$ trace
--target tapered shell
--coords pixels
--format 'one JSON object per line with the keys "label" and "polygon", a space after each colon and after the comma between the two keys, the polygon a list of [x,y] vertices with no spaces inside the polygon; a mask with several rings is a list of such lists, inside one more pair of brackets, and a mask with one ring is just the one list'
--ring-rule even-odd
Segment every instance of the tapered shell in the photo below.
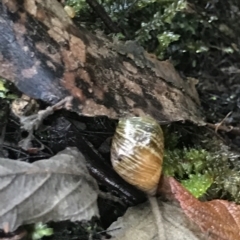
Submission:
{"label": "tapered shell", "polygon": [[164,144],[163,132],[159,124],[153,119],[149,117],[130,117],[132,118],[121,119],[118,124],[117,128],[112,141],[111,154],[111,159],[113,167],[115,170],[124,180],[150,195],[155,195],[159,180],[161,175],[163,158]]}

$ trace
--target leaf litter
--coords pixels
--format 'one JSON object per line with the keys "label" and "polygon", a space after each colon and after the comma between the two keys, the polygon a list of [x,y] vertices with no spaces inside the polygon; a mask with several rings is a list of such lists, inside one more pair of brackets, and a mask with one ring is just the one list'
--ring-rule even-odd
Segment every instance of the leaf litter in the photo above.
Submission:
{"label": "leaf litter", "polygon": [[69,220],[74,221],[89,220],[94,216],[99,216],[97,204],[98,190],[98,186],[94,178],[89,175],[84,156],[75,148],[67,148],[50,159],[46,159],[35,162],[31,164],[9,159],[0,158],[0,226],[2,226],[7,222],[9,226],[9,230],[13,231],[21,225],[39,222],[43,222]]}
{"label": "leaf litter", "polygon": [[[164,177],[164,188],[161,189],[161,193],[169,200],[166,203],[159,199],[158,201],[163,220],[165,235],[166,240],[176,240],[236,240],[240,239],[240,206],[232,202],[221,200],[215,200],[203,202],[196,198],[172,177]],[[120,218],[107,229],[112,231],[112,235],[118,240],[157,240],[157,230],[155,226],[154,219],[148,203],[144,203],[144,204],[134,207],[129,208],[124,216]]]}

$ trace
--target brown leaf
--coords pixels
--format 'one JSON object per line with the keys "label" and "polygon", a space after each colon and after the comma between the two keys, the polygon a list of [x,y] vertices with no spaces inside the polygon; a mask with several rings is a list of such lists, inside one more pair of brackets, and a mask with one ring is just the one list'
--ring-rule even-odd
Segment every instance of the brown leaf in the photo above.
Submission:
{"label": "brown leaf", "polygon": [[179,202],[181,207],[187,216],[200,227],[203,232],[207,233],[208,239],[213,240],[240,240],[240,206],[234,203],[223,200],[214,200],[206,202],[202,202],[197,199],[190,194],[184,187],[173,178],[169,178],[168,180],[171,187],[171,190],[175,197]]}

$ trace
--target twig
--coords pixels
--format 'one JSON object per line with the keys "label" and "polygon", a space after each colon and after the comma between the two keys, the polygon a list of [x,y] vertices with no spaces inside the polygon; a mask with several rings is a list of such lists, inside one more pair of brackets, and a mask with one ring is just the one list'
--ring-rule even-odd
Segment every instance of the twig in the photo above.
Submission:
{"label": "twig", "polygon": [[158,205],[157,197],[155,196],[148,196],[149,201],[151,206],[152,212],[154,216],[156,222],[155,223],[157,227],[158,239],[161,240],[166,240],[166,238],[164,228],[162,217],[162,215],[160,211],[160,209]]}
{"label": "twig", "polygon": [[[70,109],[71,107],[71,103],[73,98],[72,96],[68,96],[54,105],[48,107],[44,110],[39,111],[37,114],[34,114],[26,117],[24,116],[20,117],[20,121],[21,125],[24,130],[28,131],[28,136],[19,143],[21,147],[25,150],[32,148],[31,142],[35,138],[33,134],[34,130],[37,130],[41,124],[43,120],[56,111],[62,108]],[[44,148],[42,143],[36,139],[40,144],[41,146],[39,150],[41,150]]]}
{"label": "twig", "polygon": [[223,119],[220,123],[215,124],[215,131],[217,134],[218,129],[222,126],[225,121],[232,113],[233,112],[229,112]]}
{"label": "twig", "polygon": [[72,96],[69,96],[60,101],[56,104],[48,107],[44,110],[39,111],[37,114],[34,114],[30,116],[24,117],[20,117],[20,122],[22,126],[22,128],[29,132],[30,133],[38,129],[44,119],[55,112],[55,111],[60,109],[63,108],[69,109],[71,106],[71,102],[73,98]]}
{"label": "twig", "polygon": [[126,203],[125,205],[121,199],[117,197],[112,195],[112,194],[100,191],[99,192],[99,196],[105,199],[119,203],[123,206],[126,206]]}
{"label": "twig", "polygon": [[214,124],[210,123],[206,123],[206,124],[209,128],[214,129],[214,130],[216,134],[218,130],[219,130],[230,133],[240,136],[240,128],[238,127],[228,126],[224,125],[224,123],[228,117],[233,113],[231,112],[229,112],[223,119],[220,123]]}
{"label": "twig", "polygon": [[[230,133],[240,136],[240,128],[231,126],[220,125],[222,126],[218,126],[218,130],[220,130]],[[215,130],[216,133],[216,125],[211,123],[206,123],[208,127],[209,127]]]}

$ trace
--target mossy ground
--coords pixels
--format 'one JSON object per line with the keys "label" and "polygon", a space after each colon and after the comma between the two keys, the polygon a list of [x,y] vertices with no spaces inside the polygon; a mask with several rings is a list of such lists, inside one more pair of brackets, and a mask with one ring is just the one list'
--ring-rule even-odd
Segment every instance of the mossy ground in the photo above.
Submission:
{"label": "mossy ground", "polygon": [[166,138],[165,143],[166,150],[164,160],[164,166],[163,171],[165,175],[173,176],[179,180],[185,187],[197,197],[201,197],[205,199],[223,198],[237,202],[240,202],[239,193],[240,188],[239,181],[240,176],[239,167],[240,156],[238,152],[236,152],[228,146],[224,144],[223,140],[213,131],[205,127],[189,126],[181,126],[172,126],[165,129],[165,134]]}

